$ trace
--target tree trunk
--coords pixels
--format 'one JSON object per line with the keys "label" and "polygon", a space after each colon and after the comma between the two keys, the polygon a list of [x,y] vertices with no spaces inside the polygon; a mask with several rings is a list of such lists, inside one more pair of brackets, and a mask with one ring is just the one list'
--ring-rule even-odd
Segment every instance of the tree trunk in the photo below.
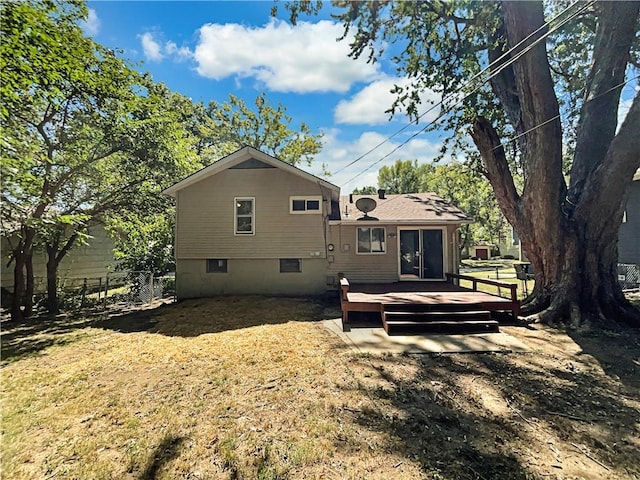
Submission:
{"label": "tree trunk", "polygon": [[[594,67],[580,121],[569,195],[561,170],[562,136],[557,102],[550,74],[544,42],[539,43],[513,65],[513,85],[495,85],[494,89],[500,98],[509,90],[517,92],[520,105],[520,115],[512,111],[511,116],[518,116],[518,126],[525,134],[521,138],[525,185],[521,196],[517,193],[500,139],[490,123],[479,117],[473,125],[472,137],[480,152],[501,210],[520,236],[523,249],[534,267],[536,283],[531,295],[523,304],[523,314],[531,315],[530,320],[548,323],[569,321],[572,325],[593,324],[614,326],[619,321],[640,327],[640,312],[626,301],[617,281],[617,241],[625,194],[640,163],[640,99],[636,96],[624,124],[615,135],[615,121],[610,118],[619,101],[620,90],[612,90],[623,76],[638,16],[638,2],[605,2],[600,4],[600,15],[594,50]],[[505,25],[510,45],[515,45],[543,25],[542,4],[529,2],[504,2]],[[526,41],[530,44],[543,33],[537,32]],[[602,118],[614,125],[602,130]]]}
{"label": "tree trunk", "polygon": [[58,268],[59,263],[56,259],[57,247],[48,245],[46,246],[48,258],[46,264],[47,286],[47,298],[46,307],[48,312],[54,314],[59,313],[59,304],[57,292]]}
{"label": "tree trunk", "polygon": [[59,232],[46,244],[47,258],[47,262],[46,266],[47,274],[47,301],[46,305],[49,313],[55,314],[59,313],[59,299],[57,290],[58,280],[58,269],[62,260],[71,249],[75,243],[78,237],[78,233],[73,233],[66,241],[64,245],[60,248],[61,239],[64,233]]}
{"label": "tree trunk", "polygon": [[[11,305],[11,317],[12,321],[22,321],[27,316],[31,315],[32,311],[34,287],[34,282],[32,260],[33,243],[35,236],[35,231],[31,228],[23,228],[20,240],[12,252],[15,264],[14,267],[14,290]],[[25,305],[24,311],[21,307]]]}
{"label": "tree trunk", "polygon": [[33,303],[35,288],[35,282],[33,264],[33,251],[31,250],[26,254],[25,263],[26,281],[26,285],[24,301],[24,317],[30,317],[33,313]]}
{"label": "tree trunk", "polygon": [[22,303],[25,293],[25,258],[24,254],[14,252],[14,274],[13,295],[11,301],[11,320],[15,322],[23,321],[24,315],[22,309]]}

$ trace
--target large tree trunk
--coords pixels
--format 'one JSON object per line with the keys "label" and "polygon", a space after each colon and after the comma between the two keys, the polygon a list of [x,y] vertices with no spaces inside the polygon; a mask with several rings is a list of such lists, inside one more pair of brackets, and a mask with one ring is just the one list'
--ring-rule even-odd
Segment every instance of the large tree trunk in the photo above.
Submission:
{"label": "large tree trunk", "polygon": [[13,295],[11,301],[11,318],[13,322],[18,322],[24,319],[22,308],[22,303],[25,293],[25,257],[22,253],[14,254],[14,272]]}
{"label": "large tree trunk", "polygon": [[33,314],[33,302],[35,290],[35,282],[33,264],[33,251],[31,250],[26,254],[25,263],[26,281],[26,285],[24,303],[24,316],[28,318]]}
{"label": "large tree trunk", "polygon": [[49,313],[55,314],[59,312],[59,300],[57,288],[58,284],[58,269],[62,260],[71,249],[75,243],[78,237],[77,233],[72,234],[60,249],[61,240],[63,233],[59,232],[58,234],[53,236],[52,240],[48,242],[46,246],[47,256],[47,262],[46,266],[47,274],[47,298],[46,307]]}
{"label": "large tree trunk", "polygon": [[[630,46],[637,28],[639,2],[604,2],[599,4],[599,19],[594,50],[594,67],[589,79],[588,94],[581,115],[571,179],[568,194],[562,172],[562,136],[559,112],[544,42],[540,42],[513,64],[511,78],[503,76],[491,85],[500,99],[509,103],[508,115],[518,134],[526,183],[520,196],[516,190],[499,137],[489,122],[481,117],[474,123],[472,135],[482,157],[501,209],[520,236],[524,251],[534,267],[536,282],[532,294],[522,308],[533,320],[545,322],[570,322],[574,324],[627,322],[640,328],[640,312],[627,303],[617,282],[617,240],[625,193],[640,162],[640,100],[636,97],[623,125],[616,136],[615,117]],[[510,47],[515,45],[540,27],[544,22],[542,4],[530,2],[503,2],[504,21]],[[518,50],[525,48],[543,35],[542,31],[531,36]],[[514,101],[513,92],[517,92],[518,104]]]}
{"label": "large tree trunk", "polygon": [[49,313],[56,314],[59,312],[59,304],[57,291],[58,277],[58,268],[59,262],[56,261],[57,248],[49,245],[46,246],[48,256],[46,266],[47,288],[47,297],[46,308]]}
{"label": "large tree trunk", "polygon": [[[32,312],[34,285],[34,281],[32,261],[33,242],[35,237],[35,231],[31,228],[23,228],[22,236],[12,252],[15,264],[14,267],[14,288],[11,306],[11,317],[12,321],[21,321],[26,317],[30,316]],[[26,307],[22,309],[23,304]]]}

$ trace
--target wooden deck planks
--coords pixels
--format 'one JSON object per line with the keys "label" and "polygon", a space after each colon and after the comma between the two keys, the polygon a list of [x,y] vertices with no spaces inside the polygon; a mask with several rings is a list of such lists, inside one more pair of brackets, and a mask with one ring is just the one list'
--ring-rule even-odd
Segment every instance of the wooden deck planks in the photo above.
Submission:
{"label": "wooden deck planks", "polygon": [[348,331],[348,312],[380,312],[383,317],[387,308],[392,309],[404,306],[434,306],[434,311],[439,305],[455,310],[476,310],[480,307],[492,311],[511,311],[515,319],[519,312],[519,302],[480,291],[464,288],[449,282],[400,282],[388,284],[350,284],[346,278],[341,278],[341,305],[343,313],[343,328]]}

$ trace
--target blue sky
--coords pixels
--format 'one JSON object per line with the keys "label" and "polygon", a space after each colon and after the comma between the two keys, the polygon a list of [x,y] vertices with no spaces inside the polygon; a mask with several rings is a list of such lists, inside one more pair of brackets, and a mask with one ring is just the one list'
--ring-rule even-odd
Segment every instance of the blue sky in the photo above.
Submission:
{"label": "blue sky", "polygon": [[251,104],[263,90],[272,105],[283,104],[292,118],[292,127],[297,128],[304,121],[314,133],[322,132],[324,148],[311,167],[302,167],[313,173],[319,173],[324,162],[335,175],[327,179],[340,186],[345,193],[365,185],[375,185],[379,168],[400,158],[426,162],[436,157],[441,142],[436,134],[421,134],[383,161],[378,161],[415,132],[413,125],[352,166],[337,173],[341,168],[367,152],[408,123],[406,117],[399,115],[391,121],[385,112],[394,99],[389,92],[393,85],[404,81],[395,76],[393,67],[384,61],[372,65],[348,57],[348,41],[335,41],[343,32],[342,26],[330,19],[328,8],[317,17],[301,18],[295,27],[287,22],[281,1],[279,19],[270,17],[271,1],[168,2],[89,2],[90,15],[84,28],[87,34],[103,45],[123,51],[123,56],[151,73],[154,80],[164,82],[169,88],[193,99],[207,103],[212,100],[223,102],[232,94]]}
{"label": "blue sky", "polygon": [[[393,163],[398,159],[430,162],[439,152],[442,139],[438,132],[425,133],[409,138],[440,112],[436,109],[424,116],[419,126],[411,125],[350,167],[345,167],[409,124],[406,117],[397,114],[390,122],[386,112],[394,98],[390,91],[394,84],[404,84],[407,80],[396,77],[394,67],[384,58],[374,64],[349,58],[348,42],[335,40],[343,34],[343,27],[330,18],[330,5],[315,17],[301,17],[296,26],[289,25],[281,0],[279,19],[270,17],[273,1],[198,1],[194,2],[160,1],[125,2],[89,1],[90,15],[84,27],[86,33],[103,45],[123,51],[123,56],[175,91],[205,104],[212,100],[224,103],[232,93],[250,105],[263,90],[271,105],[283,104],[293,119],[292,129],[305,122],[313,133],[323,133],[323,149],[311,167],[302,167],[318,175],[324,162],[333,175],[327,179],[342,188],[343,193],[349,193],[353,188],[376,184],[379,167]],[[638,84],[633,82],[624,87],[619,118],[626,114]],[[440,99],[430,91],[422,95],[423,105]],[[406,145],[390,153],[405,141]]]}

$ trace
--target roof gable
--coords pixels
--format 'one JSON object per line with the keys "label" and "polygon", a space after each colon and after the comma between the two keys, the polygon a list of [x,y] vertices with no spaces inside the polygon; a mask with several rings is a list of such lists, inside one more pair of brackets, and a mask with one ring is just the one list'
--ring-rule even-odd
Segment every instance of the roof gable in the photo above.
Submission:
{"label": "roof gable", "polygon": [[249,169],[278,168],[303,178],[311,182],[319,184],[335,192],[335,196],[339,194],[339,187],[296,167],[249,146],[246,146],[233,153],[207,166],[169,187],[161,192],[162,194],[174,197],[177,192],[187,187],[227,169]]}
{"label": "roof gable", "polygon": [[256,169],[277,168],[272,165],[267,164],[261,161],[254,158],[250,159],[242,162],[236,165],[228,168],[231,169]]}

